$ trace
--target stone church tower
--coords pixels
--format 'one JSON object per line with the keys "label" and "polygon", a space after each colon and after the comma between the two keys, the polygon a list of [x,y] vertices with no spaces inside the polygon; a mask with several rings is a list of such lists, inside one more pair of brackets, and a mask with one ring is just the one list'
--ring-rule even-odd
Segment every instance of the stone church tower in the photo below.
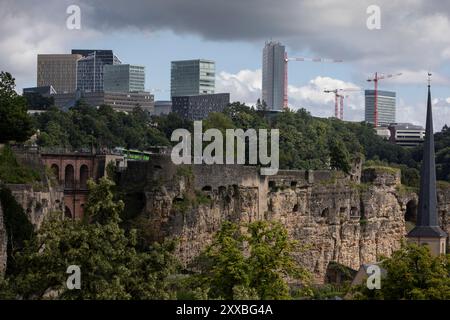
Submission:
{"label": "stone church tower", "polygon": [[428,88],[427,114],[426,119],[426,134],[423,151],[423,160],[421,170],[420,190],[419,199],[419,205],[416,226],[407,235],[409,241],[422,245],[428,245],[432,254],[436,256],[442,254],[446,254],[446,240],[447,234],[440,228],[437,210],[436,176],[435,159],[435,150],[433,130],[432,108],[430,88],[430,82]]}

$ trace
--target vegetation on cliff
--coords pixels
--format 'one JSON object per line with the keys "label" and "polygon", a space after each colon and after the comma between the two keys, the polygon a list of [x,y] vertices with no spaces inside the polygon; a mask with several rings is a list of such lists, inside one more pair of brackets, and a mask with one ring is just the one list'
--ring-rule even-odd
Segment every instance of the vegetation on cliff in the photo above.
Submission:
{"label": "vegetation on cliff", "polygon": [[21,164],[17,159],[9,145],[5,145],[0,151],[0,181],[4,183],[11,184],[24,184],[36,182],[40,180],[40,174],[34,170],[28,167]]}

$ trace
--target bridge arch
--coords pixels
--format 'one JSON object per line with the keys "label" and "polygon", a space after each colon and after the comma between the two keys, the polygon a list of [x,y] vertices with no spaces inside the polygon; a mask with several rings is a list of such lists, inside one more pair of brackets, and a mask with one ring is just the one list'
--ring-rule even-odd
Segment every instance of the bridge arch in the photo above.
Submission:
{"label": "bridge arch", "polygon": [[65,168],[65,188],[72,189],[75,187],[75,179],[74,168],[72,164],[67,164]]}
{"label": "bridge arch", "polygon": [[82,164],[80,168],[80,177],[79,175],[80,187],[82,189],[86,189],[87,187],[87,181],[89,177],[89,169],[87,165],[86,164]]}

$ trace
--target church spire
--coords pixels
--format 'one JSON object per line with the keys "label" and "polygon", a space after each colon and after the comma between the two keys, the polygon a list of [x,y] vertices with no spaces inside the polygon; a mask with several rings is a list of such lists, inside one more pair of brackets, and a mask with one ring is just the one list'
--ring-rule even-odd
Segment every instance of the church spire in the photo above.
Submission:
{"label": "church spire", "polygon": [[[423,146],[423,160],[421,169],[420,188],[418,214],[415,228],[409,232],[408,237],[418,239],[418,243],[422,243],[421,239],[430,245],[430,239],[443,238],[445,243],[446,234],[439,226],[437,207],[436,177],[435,158],[435,154],[432,113],[431,91],[430,87],[431,75],[429,72],[428,77],[428,95],[427,108],[426,125],[425,140]],[[442,251],[440,244],[438,252]],[[445,252],[445,245],[444,247],[444,254]]]}

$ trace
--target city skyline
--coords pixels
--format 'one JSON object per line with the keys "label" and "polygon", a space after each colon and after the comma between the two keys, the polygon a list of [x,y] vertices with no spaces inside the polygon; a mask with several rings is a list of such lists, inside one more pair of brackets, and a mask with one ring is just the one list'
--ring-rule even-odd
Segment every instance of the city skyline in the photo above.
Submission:
{"label": "city skyline", "polygon": [[[299,56],[343,59],[344,63],[335,65],[306,62],[292,63],[289,69],[289,103],[292,108],[304,107],[315,116],[328,117],[333,115],[333,97],[323,93],[323,89],[357,87],[363,89],[374,89],[366,80],[374,72],[403,72],[402,77],[380,83],[380,90],[397,91],[397,121],[424,125],[425,112],[419,107],[424,101],[416,91],[426,85],[426,71],[433,71],[434,101],[436,118],[435,130],[440,130],[450,116],[449,64],[448,60],[450,44],[442,37],[450,27],[444,9],[419,1],[408,7],[380,2],[382,17],[380,30],[367,30],[366,25],[366,1],[352,7],[347,4],[321,4],[307,5],[303,2],[283,2],[276,11],[273,5],[267,5],[267,17],[273,18],[258,30],[250,26],[261,15],[261,11],[251,12],[235,3],[222,4],[215,10],[211,4],[202,4],[217,20],[213,28],[196,22],[192,19],[204,11],[180,13],[178,23],[172,19],[142,19],[140,12],[148,12],[146,5],[140,3],[134,8],[126,8],[118,3],[103,11],[100,6],[93,7],[82,1],[75,1],[82,11],[81,30],[69,30],[65,28],[67,1],[47,2],[38,10],[32,11],[19,2],[5,1],[0,6],[7,32],[0,37],[1,68],[11,72],[17,80],[17,90],[35,85],[36,55],[40,53],[70,53],[71,48],[96,48],[113,50],[121,60],[146,67],[146,90],[153,89],[156,100],[164,100],[170,97],[170,61],[202,58],[216,61],[216,92],[230,92],[232,101],[240,101],[253,104],[261,97],[261,58],[264,42],[270,39],[282,42],[290,56]],[[350,94],[345,103],[345,120],[364,121],[364,93]],[[283,22],[279,17],[277,10],[285,10],[288,17],[301,17],[306,19],[305,23],[299,24]],[[155,12],[174,13],[174,9],[158,1],[154,1],[151,16]],[[236,13],[236,25],[229,25],[219,14],[220,8],[224,17],[232,11]],[[62,13],[49,20],[46,8],[50,6]],[[308,23],[307,15],[317,15],[317,23]],[[106,20],[111,26],[107,33],[99,22]],[[339,18],[323,23],[324,18],[337,13]],[[370,41],[380,45],[372,49],[369,45]],[[108,19],[113,13],[122,19]],[[406,32],[408,28],[418,36],[413,36]],[[137,15],[133,22],[127,17]],[[431,24],[431,19],[437,17],[436,23]],[[27,20],[24,26],[16,23]],[[430,35],[425,42],[424,35]]]}

